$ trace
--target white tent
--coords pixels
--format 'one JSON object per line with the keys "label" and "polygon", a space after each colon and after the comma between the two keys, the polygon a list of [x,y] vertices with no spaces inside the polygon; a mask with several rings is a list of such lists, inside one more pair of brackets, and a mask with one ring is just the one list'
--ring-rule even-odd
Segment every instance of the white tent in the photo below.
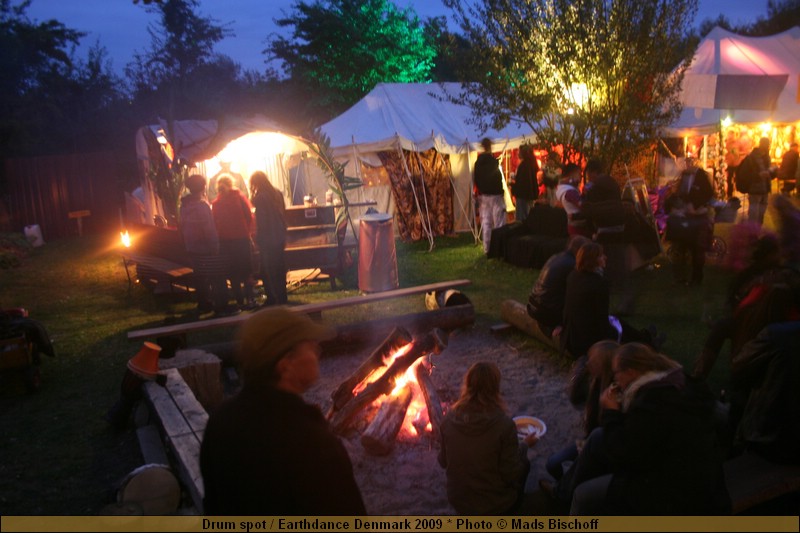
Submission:
{"label": "white tent", "polygon": [[[533,142],[533,134],[529,129],[512,125],[500,130],[481,131],[475,122],[470,108],[450,102],[448,96],[457,97],[462,90],[462,85],[457,83],[425,84],[381,83],[343,114],[322,126],[321,131],[329,137],[334,156],[341,162],[347,161],[346,175],[361,177],[364,167],[381,168],[383,164],[378,156],[380,152],[400,152],[404,150],[417,154],[434,148],[440,154],[447,154],[449,158],[454,201],[454,227],[457,232],[473,229],[473,213],[471,168],[480,150],[480,140],[486,136],[493,141],[493,150],[497,152],[518,148],[524,141]],[[386,185],[368,186],[353,191],[358,198],[348,196],[352,202],[364,199],[378,201],[378,211],[394,213],[396,209],[390,187]],[[416,201],[420,212],[424,211],[425,198],[419,196]]]}
{"label": "white tent", "polygon": [[702,135],[718,132],[721,121],[727,119],[742,124],[755,124],[767,122],[788,124],[800,121],[800,94],[797,89],[800,76],[800,26],[775,35],[764,37],[747,37],[716,27],[700,42],[684,78],[681,96],[684,109],[680,117],[663,135],[670,137],[681,137],[689,135]]}

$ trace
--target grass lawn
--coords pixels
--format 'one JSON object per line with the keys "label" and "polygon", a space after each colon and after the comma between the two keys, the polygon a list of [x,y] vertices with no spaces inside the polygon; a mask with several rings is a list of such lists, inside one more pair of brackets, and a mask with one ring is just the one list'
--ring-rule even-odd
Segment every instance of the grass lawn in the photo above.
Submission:
{"label": "grass lawn", "polygon": [[[112,496],[114,484],[141,463],[134,431],[112,432],[103,416],[117,399],[126,361],[138,351],[139,345],[126,340],[128,330],[159,325],[167,321],[184,320],[194,305],[186,293],[155,295],[146,287],[134,286],[130,291],[122,262],[116,250],[117,236],[95,236],[54,241],[32,250],[19,267],[0,270],[0,308],[24,307],[50,331],[58,356],[45,358],[41,367],[43,385],[36,394],[25,394],[21,383],[6,374],[0,384],[0,514],[23,515],[88,515],[98,513]],[[538,272],[513,266],[497,259],[487,260],[470,234],[437,239],[435,251],[428,253],[428,243],[397,243],[400,287],[464,278],[473,282],[460,290],[476,305],[476,328],[487,329],[499,321],[500,303],[510,297],[524,302]],[[730,273],[708,265],[703,288],[689,288],[673,284],[669,268],[658,265],[635,273],[632,279],[638,293],[636,315],[627,319],[637,327],[654,324],[669,336],[662,351],[688,366],[699,351],[708,329],[701,320],[705,313],[719,312]],[[332,323],[345,323],[422,311],[425,302],[421,295],[332,311],[324,316]],[[357,295],[357,269],[355,265],[339,281],[340,290],[332,291],[327,281],[306,285],[289,294],[292,305]],[[513,331],[503,339],[515,343],[522,350],[545,350],[539,342]],[[723,389],[728,368],[723,355],[710,379],[714,390]],[[191,338],[195,344],[229,340],[232,332],[224,329]],[[570,363],[553,352],[552,356],[566,366]]]}

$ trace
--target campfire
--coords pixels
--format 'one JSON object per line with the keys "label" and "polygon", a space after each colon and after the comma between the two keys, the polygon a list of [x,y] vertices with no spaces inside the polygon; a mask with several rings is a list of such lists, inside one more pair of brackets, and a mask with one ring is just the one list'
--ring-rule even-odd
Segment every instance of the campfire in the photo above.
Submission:
{"label": "campfire", "polygon": [[328,417],[334,430],[340,434],[352,428],[366,426],[362,433],[361,442],[367,452],[376,455],[385,455],[391,451],[399,434],[409,437],[417,437],[428,434],[434,439],[439,439],[439,430],[443,415],[442,405],[431,379],[432,364],[431,356],[442,352],[447,347],[447,334],[438,328],[414,340],[404,328],[396,327],[383,342],[331,395],[332,405]]}

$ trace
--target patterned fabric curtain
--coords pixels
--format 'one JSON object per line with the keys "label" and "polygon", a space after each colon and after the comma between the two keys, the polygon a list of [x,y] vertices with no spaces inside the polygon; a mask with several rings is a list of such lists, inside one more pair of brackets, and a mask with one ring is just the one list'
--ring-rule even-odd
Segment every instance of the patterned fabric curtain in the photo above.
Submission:
{"label": "patterned fabric curtain", "polygon": [[[411,152],[403,150],[402,155],[396,151],[379,152],[379,156],[389,176],[396,207],[396,220],[401,239],[405,241],[416,241],[427,237],[426,227],[430,226],[431,233],[435,236],[452,234],[454,230],[453,189],[450,180],[450,171],[449,156],[431,149],[425,152]],[[406,171],[406,167],[410,175],[410,181]]]}

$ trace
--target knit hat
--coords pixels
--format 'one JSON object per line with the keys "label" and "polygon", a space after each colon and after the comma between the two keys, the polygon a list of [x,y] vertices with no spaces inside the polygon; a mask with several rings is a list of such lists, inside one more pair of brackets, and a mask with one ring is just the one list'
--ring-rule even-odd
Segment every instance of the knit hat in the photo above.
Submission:
{"label": "knit hat", "polygon": [[333,339],[336,335],[335,329],[311,320],[307,315],[293,311],[289,307],[280,306],[267,308],[252,315],[241,326],[238,333],[240,343],[238,357],[245,371],[256,369],[260,367],[272,367],[287,353],[299,343],[307,340],[320,341]]}

